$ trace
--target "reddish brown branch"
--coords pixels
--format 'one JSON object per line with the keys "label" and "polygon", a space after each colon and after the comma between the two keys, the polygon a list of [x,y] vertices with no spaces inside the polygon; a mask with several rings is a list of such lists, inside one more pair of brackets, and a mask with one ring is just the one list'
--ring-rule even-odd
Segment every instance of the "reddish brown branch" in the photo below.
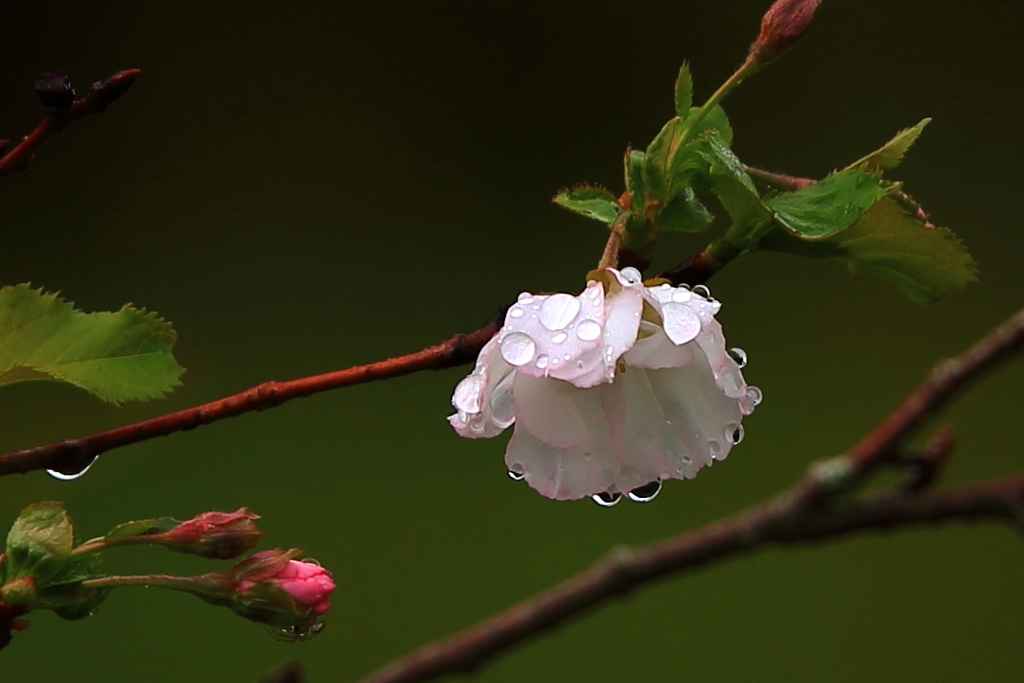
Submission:
{"label": "reddish brown branch", "polygon": [[[94,83],[86,95],[79,99],[62,101],[61,95],[72,93],[65,77],[57,72],[43,75],[36,89],[48,112],[34,130],[12,149],[0,158],[0,177],[14,172],[26,170],[32,161],[34,153],[46,140],[60,132],[71,123],[87,115],[104,111],[108,105],[127,91],[134,83],[140,73],[137,68],[116,73],[104,81]],[[55,90],[53,81],[61,81]],[[51,79],[42,87],[46,79]]]}
{"label": "reddish brown branch", "polygon": [[274,407],[289,400],[329,390],[407,374],[421,370],[437,370],[472,362],[481,348],[496,332],[505,316],[503,309],[478,330],[467,334],[458,334],[439,344],[407,355],[319,375],[281,382],[266,382],[239,393],[194,407],[79,438],[34,447],[0,456],[0,476],[43,469],[74,473],[100,454],[110,449],[185,430],[248,412]]}

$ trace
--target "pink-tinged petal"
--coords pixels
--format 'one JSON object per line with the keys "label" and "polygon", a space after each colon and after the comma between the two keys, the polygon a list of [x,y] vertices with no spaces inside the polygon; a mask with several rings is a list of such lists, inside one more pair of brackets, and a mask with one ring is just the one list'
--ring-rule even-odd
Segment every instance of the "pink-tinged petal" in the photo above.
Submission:
{"label": "pink-tinged petal", "polygon": [[318,616],[323,614],[328,611],[331,605],[330,601],[328,599],[324,599],[313,607],[313,613]]}
{"label": "pink-tinged petal", "polygon": [[742,415],[737,401],[726,396],[718,389],[710,366],[700,357],[704,353],[698,348],[694,353],[694,361],[680,368],[650,371],[648,375],[653,389],[669,427],[674,446],[679,456],[688,455],[698,467],[708,464],[714,459],[721,460],[726,457],[733,444],[729,433],[731,428],[741,422]]}
{"label": "pink-tinged petal", "polygon": [[636,344],[622,357],[628,366],[637,368],[656,369],[680,367],[692,361],[693,357],[692,344],[675,345],[668,337],[662,328],[644,320],[641,324],[640,334]]}
{"label": "pink-tinged petal", "polygon": [[554,447],[565,448],[580,444],[588,437],[587,429],[579,410],[574,395],[580,391],[567,382],[548,378],[537,378],[517,373],[514,384],[514,392],[517,411],[516,418],[519,426],[527,429],[544,442]]}
{"label": "pink-tinged petal", "polygon": [[550,376],[568,379],[578,373],[580,361],[586,366],[588,362],[584,357],[600,345],[600,338],[604,325],[604,312],[603,289],[596,283],[590,283],[585,291],[577,296],[562,293],[551,295],[521,295],[517,303],[510,308],[503,327],[496,338],[502,357],[520,373],[540,378]]}
{"label": "pink-tinged petal", "polygon": [[494,337],[484,346],[479,355],[474,372],[462,380],[455,389],[452,402],[457,411],[455,415],[449,416],[448,420],[459,435],[468,438],[488,438],[498,435],[511,424],[506,418],[511,411],[502,401],[505,397],[502,392],[503,381],[510,380],[514,369],[502,358],[497,338]]}
{"label": "pink-tinged petal", "polygon": [[729,398],[738,399],[744,397],[747,391],[747,387],[738,364],[727,352],[725,340],[721,326],[717,321],[712,321],[701,333],[696,339],[696,343],[704,352],[713,371],[717,387]]}

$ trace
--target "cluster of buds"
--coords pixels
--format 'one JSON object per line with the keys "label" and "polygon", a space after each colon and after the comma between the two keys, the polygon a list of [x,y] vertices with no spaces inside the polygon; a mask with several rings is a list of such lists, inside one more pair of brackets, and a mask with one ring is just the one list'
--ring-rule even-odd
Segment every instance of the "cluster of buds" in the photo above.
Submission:
{"label": "cluster of buds", "polygon": [[9,643],[13,632],[23,630],[29,624],[21,618],[34,610],[50,610],[67,620],[88,617],[113,588],[121,586],[160,587],[192,594],[212,604],[226,606],[245,618],[268,625],[291,638],[303,638],[319,632],[335,586],[329,572],[314,561],[297,559],[302,553],[297,549],[260,551],[240,560],[226,571],[190,576],[147,575],[135,576],[104,576],[99,570],[100,552],[116,546],[146,544],[212,559],[234,559],[254,547],[262,534],[254,524],[259,517],[244,507],[234,512],[206,512],[184,522],[166,518],[135,521],[117,526],[106,535],[75,546],[73,526],[61,503],[47,502],[31,505],[20,514],[8,535],[5,552],[0,555],[0,649]]}

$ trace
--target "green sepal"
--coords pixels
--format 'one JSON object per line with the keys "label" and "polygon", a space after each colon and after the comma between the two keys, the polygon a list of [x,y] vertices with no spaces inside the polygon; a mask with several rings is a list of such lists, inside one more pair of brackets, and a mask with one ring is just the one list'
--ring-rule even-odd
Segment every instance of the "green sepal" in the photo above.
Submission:
{"label": "green sepal", "polygon": [[647,192],[648,203],[665,201],[670,195],[670,187],[669,166],[681,141],[684,128],[682,121],[678,116],[667,122],[648,147],[646,151],[642,172],[643,181]]}
{"label": "green sepal", "polygon": [[659,231],[699,232],[709,228],[714,218],[695,196],[692,188],[686,187],[670,201],[662,207],[656,216],[655,222]]}
{"label": "green sepal", "polygon": [[902,161],[905,154],[918,138],[931,119],[927,117],[914,126],[900,131],[882,147],[850,165],[849,169],[860,168],[872,172],[879,172],[897,167]]}
{"label": "green sepal", "polygon": [[112,529],[103,537],[107,540],[120,540],[166,532],[176,527],[181,522],[171,517],[162,517],[149,519],[132,521],[120,524]]}
{"label": "green sepal", "polygon": [[881,186],[879,176],[858,168],[834,172],[822,180],[796,191],[780,194],[765,200],[765,204],[774,212],[778,221],[798,237],[809,239],[826,237],[847,228],[886,194],[886,189]]}
{"label": "green sepal", "polygon": [[176,336],[170,324],[155,314],[127,305],[117,312],[83,313],[53,294],[46,294],[25,284],[0,288],[0,385],[29,380],[50,380],[71,383],[111,403],[159,397],[180,384],[179,379],[184,370],[175,360],[171,352]]}
{"label": "green sepal", "polygon": [[870,272],[891,283],[912,301],[919,303],[930,303],[977,280],[976,264],[957,237],[946,228],[927,226],[904,210],[889,196],[877,202],[852,225],[825,238],[811,240],[798,238],[782,229],[775,229],[760,241],[761,249],[787,252],[805,256],[838,258],[846,262],[852,273]]}
{"label": "green sepal", "polygon": [[4,580],[9,581],[26,576],[34,577],[38,590],[42,590],[52,578],[59,574],[71,556],[74,532],[73,525],[62,504],[54,501],[45,501],[29,505],[23,510],[12,526],[7,538],[4,558],[5,570]]}
{"label": "green sepal", "polygon": [[607,225],[612,223],[622,211],[614,194],[603,188],[585,185],[581,185],[571,189],[561,191],[552,199],[555,203],[576,213],[602,222]]}
{"label": "green sepal", "polygon": [[684,117],[688,115],[692,107],[693,91],[693,85],[692,76],[688,65],[685,61],[681,66],[679,72],[675,85],[674,96],[675,109],[677,116]]}
{"label": "green sepal", "polygon": [[646,157],[643,151],[627,149],[624,159],[625,179],[625,184],[630,197],[630,210],[635,214],[641,214],[646,210],[647,196],[647,191],[643,173]]}

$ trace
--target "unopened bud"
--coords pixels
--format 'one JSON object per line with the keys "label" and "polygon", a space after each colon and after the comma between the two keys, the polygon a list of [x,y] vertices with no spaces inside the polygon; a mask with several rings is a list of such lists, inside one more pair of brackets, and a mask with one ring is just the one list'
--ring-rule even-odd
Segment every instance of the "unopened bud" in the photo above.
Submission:
{"label": "unopened bud", "polygon": [[75,93],[67,75],[60,70],[41,74],[34,86],[35,91],[48,114],[54,114],[61,111],[67,111],[74,101]]}
{"label": "unopened bud", "polygon": [[750,51],[753,58],[761,60],[770,59],[788,47],[803,35],[811,21],[821,0],[776,0],[766,13],[761,24],[760,32]]}
{"label": "unopened bud", "polygon": [[149,542],[162,544],[174,551],[194,554],[213,559],[228,559],[237,557],[257,544],[262,534],[253,523],[260,517],[244,507],[234,512],[206,512],[184,522],[165,532],[148,536]]}

